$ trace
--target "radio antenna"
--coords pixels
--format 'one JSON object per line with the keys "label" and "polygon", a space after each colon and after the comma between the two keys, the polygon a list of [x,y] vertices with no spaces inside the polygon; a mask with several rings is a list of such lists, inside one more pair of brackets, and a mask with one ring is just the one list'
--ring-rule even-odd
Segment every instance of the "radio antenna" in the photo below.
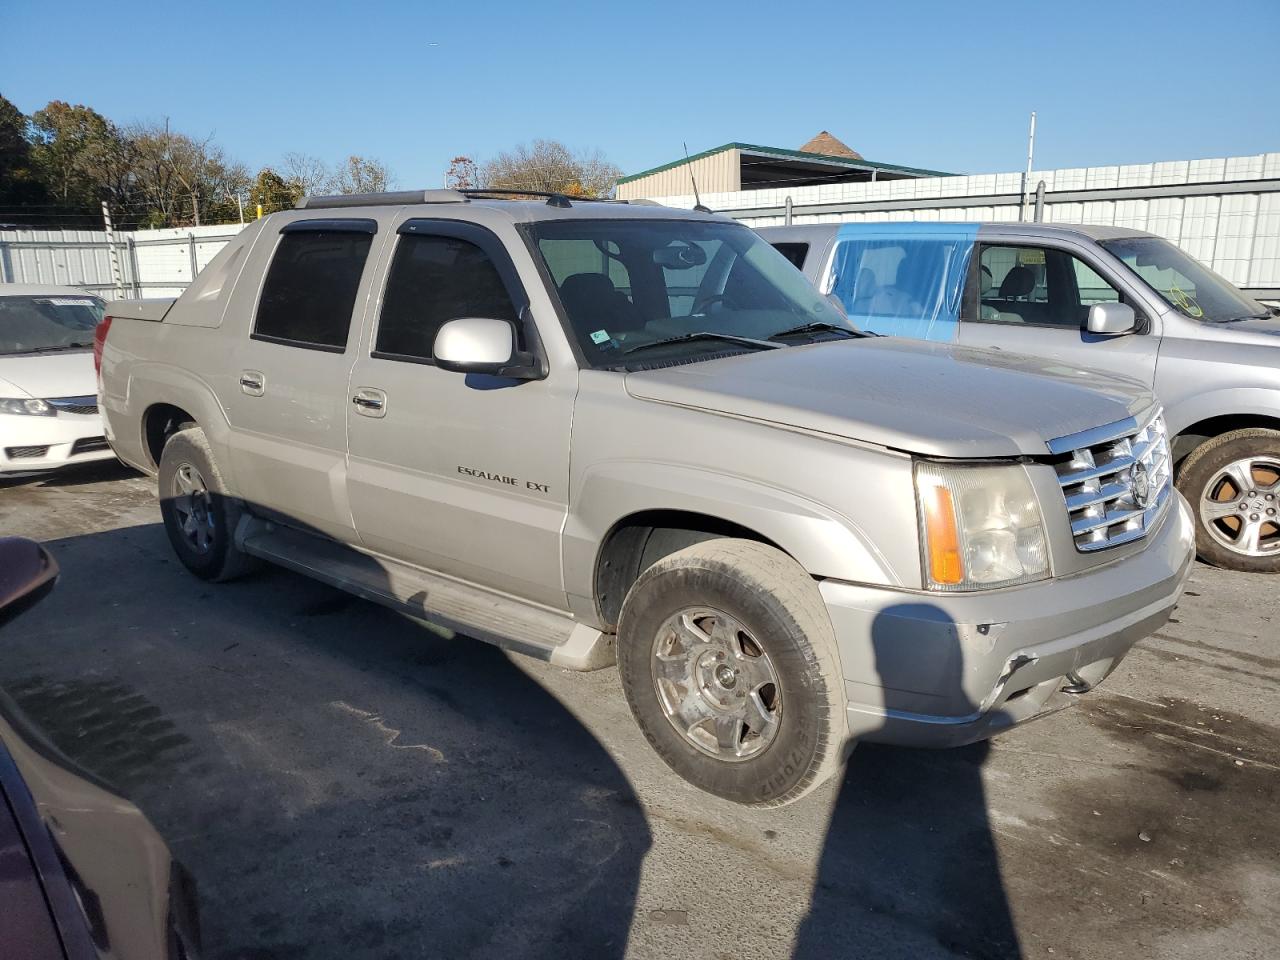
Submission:
{"label": "radio antenna", "polygon": [[712,213],[712,210],[701,203],[698,190],[695,179],[687,146],[687,142],[682,143],[686,157],[686,164],[688,168],[692,187],[695,199],[695,205],[694,210],[698,212],[708,213]]}

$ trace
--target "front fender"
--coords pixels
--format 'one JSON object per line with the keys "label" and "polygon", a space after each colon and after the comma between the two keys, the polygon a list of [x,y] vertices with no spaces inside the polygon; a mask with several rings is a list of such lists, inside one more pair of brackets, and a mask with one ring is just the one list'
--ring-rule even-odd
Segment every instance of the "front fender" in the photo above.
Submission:
{"label": "front fender", "polygon": [[1273,418],[1280,425],[1280,389],[1264,387],[1229,387],[1191,395],[1171,403],[1165,409],[1166,426],[1171,437],[1176,437],[1193,425],[1212,418],[1228,416],[1256,416]]}
{"label": "front fender", "polygon": [[566,592],[582,598],[593,597],[597,556],[607,534],[625,518],[645,511],[666,510],[705,514],[746,528],[779,546],[814,577],[831,577],[854,582],[900,585],[899,578],[871,540],[852,519],[802,496],[739,477],[686,465],[636,461],[611,461],[590,466],[584,473],[566,522],[563,541]]}

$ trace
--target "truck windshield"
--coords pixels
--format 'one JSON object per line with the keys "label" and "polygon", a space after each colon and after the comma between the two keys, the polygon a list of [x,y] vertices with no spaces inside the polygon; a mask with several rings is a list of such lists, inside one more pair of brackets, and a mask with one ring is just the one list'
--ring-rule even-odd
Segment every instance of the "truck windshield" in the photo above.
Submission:
{"label": "truck windshield", "polygon": [[1170,305],[1189,318],[1211,322],[1226,322],[1271,316],[1270,311],[1258,302],[1250,298],[1228,281],[1203,265],[1166,240],[1154,237],[1128,237],[1101,241],[1102,246],[1123,262],[1152,288]]}
{"label": "truck windshield", "polygon": [[56,295],[0,296],[0,355],[8,355],[92,349],[93,331],[103,315],[104,305],[101,300],[88,296]]}
{"label": "truck windshield", "polygon": [[781,254],[747,227],[736,224],[676,219],[635,220],[553,220],[532,225],[531,230],[572,329],[589,364],[599,367],[683,360],[769,346],[771,336],[786,344],[858,334],[858,330]]}

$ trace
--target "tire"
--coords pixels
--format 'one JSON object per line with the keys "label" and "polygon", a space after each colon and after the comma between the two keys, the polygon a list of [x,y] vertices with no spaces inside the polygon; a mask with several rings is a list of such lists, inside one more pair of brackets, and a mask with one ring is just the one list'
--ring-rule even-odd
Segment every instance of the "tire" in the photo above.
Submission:
{"label": "tire", "polygon": [[[636,722],[653,748],[678,775],[703,790],[740,804],[776,806],[795,801],[822,783],[840,769],[847,728],[842,680],[834,632],[816,584],[792,558],[772,547],[748,540],[716,539],[699,543],[664,557],[642,573],[625,598],[618,630],[618,663],[623,688]],[[733,728],[739,709],[750,719]],[[691,727],[689,717],[708,715]]]}
{"label": "tire", "polygon": [[158,485],[164,527],[177,557],[190,572],[204,580],[223,582],[242,576],[258,567],[259,561],[236,548],[232,537],[244,509],[240,501],[229,495],[203,431],[195,426],[186,426],[169,436],[159,462]]}
{"label": "tire", "polygon": [[[1246,428],[1226,433],[1202,443],[1184,461],[1178,473],[1177,486],[1189,502],[1196,517],[1196,542],[1198,555],[1204,561],[1226,569],[1258,573],[1280,573],[1280,431],[1262,428]],[[1257,532],[1256,546],[1250,536],[1250,529]]]}

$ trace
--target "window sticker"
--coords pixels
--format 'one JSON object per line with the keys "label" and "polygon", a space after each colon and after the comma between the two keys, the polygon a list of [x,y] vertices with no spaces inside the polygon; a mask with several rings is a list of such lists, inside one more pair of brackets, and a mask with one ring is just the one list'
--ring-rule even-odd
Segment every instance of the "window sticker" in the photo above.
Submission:
{"label": "window sticker", "polygon": [[1044,265],[1046,263],[1045,250],[1038,248],[1020,248],[1018,252],[1018,260],[1019,264],[1026,266]]}
{"label": "window sticker", "polygon": [[55,306],[91,306],[95,303],[92,299],[88,298],[48,297],[49,298],[36,298],[34,302],[48,304]]}
{"label": "window sticker", "polygon": [[609,333],[605,330],[599,330],[590,334],[590,337],[593,343],[598,345],[606,342],[612,339]]}

